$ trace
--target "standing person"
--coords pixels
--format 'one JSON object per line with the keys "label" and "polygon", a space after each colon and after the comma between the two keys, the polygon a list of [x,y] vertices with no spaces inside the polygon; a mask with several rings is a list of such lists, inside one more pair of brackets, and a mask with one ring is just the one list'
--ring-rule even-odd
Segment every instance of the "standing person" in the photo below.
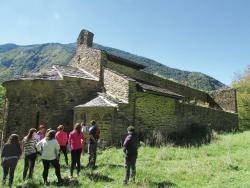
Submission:
{"label": "standing person", "polygon": [[36,148],[37,140],[35,139],[35,135],[37,130],[35,128],[31,128],[29,131],[28,135],[24,137],[23,142],[22,140],[23,151],[25,156],[24,161],[23,179],[24,180],[26,179],[27,173],[29,169],[29,179],[31,179],[33,175],[34,165],[35,167],[35,161],[37,156],[37,152]]}
{"label": "standing person", "polygon": [[6,144],[4,144],[1,154],[1,159],[3,171],[3,179],[2,184],[5,185],[7,176],[9,173],[9,186],[12,187],[14,176],[15,169],[19,159],[22,153],[21,146],[19,140],[19,136],[16,134],[12,134],[9,138]]}
{"label": "standing person", "polygon": [[58,185],[62,183],[62,180],[60,170],[60,166],[58,158],[60,147],[58,143],[55,138],[55,136],[56,132],[54,130],[50,130],[44,139],[41,140],[37,145],[38,152],[39,151],[41,151],[41,156],[43,164],[44,169],[43,172],[43,179],[45,184],[48,185],[49,185],[48,179],[48,175],[50,164],[55,168],[55,173],[57,177],[58,181]]}
{"label": "standing person", "polygon": [[74,127],[74,129],[69,135],[69,141],[71,149],[71,164],[70,173],[71,179],[73,176],[73,171],[77,164],[77,176],[79,175],[81,166],[80,160],[81,154],[83,150],[84,146],[84,136],[81,130],[81,125],[80,123],[76,123]]}
{"label": "standing person", "polygon": [[[61,151],[64,155],[66,164],[68,167],[68,161],[67,150],[68,134],[64,131],[64,127],[63,125],[59,125],[57,128],[58,131],[57,132],[55,137],[57,141],[60,146],[60,153]],[[60,159],[60,154],[59,157]]]}
{"label": "standing person", "polygon": [[97,126],[96,122],[93,119],[91,122],[91,127],[89,129],[89,141],[88,145],[89,161],[88,166],[92,168],[96,168],[96,159],[97,145],[100,134],[100,130]]}
{"label": "standing person", "polygon": [[138,141],[136,136],[134,132],[135,130],[133,126],[130,126],[127,128],[128,134],[123,144],[125,156],[125,171],[126,169],[125,175],[124,184],[127,184],[130,177],[132,178],[132,181],[135,181],[136,169],[136,161],[138,153]]}
{"label": "standing person", "polygon": [[39,126],[39,131],[37,133],[37,140],[40,141],[44,138],[45,138],[46,132],[46,126],[42,124]]}
{"label": "standing person", "polygon": [[84,152],[87,151],[88,142],[89,138],[89,128],[86,124],[82,122],[81,125],[83,134],[84,134],[85,141],[84,148]]}

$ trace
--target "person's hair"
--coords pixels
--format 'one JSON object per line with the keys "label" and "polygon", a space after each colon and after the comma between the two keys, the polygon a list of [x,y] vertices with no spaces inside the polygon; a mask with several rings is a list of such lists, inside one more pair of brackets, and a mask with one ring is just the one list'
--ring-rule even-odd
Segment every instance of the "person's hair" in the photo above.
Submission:
{"label": "person's hair", "polygon": [[49,140],[55,139],[55,137],[56,131],[52,130],[49,130],[46,135],[46,139]]}
{"label": "person's hair", "polygon": [[7,143],[10,144],[16,144],[20,146],[19,137],[19,135],[15,134],[11,134],[8,139]]}
{"label": "person's hair", "polygon": [[57,128],[58,131],[60,131],[64,129],[64,125],[59,125]]}
{"label": "person's hair", "polygon": [[132,132],[132,134],[135,130],[134,126],[129,126],[127,129],[128,132]]}
{"label": "person's hair", "polygon": [[27,141],[28,141],[32,138],[33,134],[37,131],[35,128],[31,128],[29,131],[27,136],[26,137]]}
{"label": "person's hair", "polygon": [[94,120],[92,120],[91,123],[91,125],[96,125],[96,121]]}
{"label": "person's hair", "polygon": [[78,134],[81,130],[81,124],[80,123],[76,123],[74,126],[74,130],[78,132]]}
{"label": "person's hair", "polygon": [[48,132],[52,130],[53,129],[49,128],[46,130],[46,134],[50,133]]}

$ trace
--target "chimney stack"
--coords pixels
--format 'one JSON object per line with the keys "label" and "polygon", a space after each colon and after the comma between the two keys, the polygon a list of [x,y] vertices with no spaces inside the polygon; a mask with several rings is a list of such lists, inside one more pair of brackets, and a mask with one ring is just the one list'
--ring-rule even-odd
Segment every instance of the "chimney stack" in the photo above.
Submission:
{"label": "chimney stack", "polygon": [[82,45],[89,47],[92,47],[94,34],[87,30],[83,29],[80,33],[77,40],[77,45],[78,47]]}

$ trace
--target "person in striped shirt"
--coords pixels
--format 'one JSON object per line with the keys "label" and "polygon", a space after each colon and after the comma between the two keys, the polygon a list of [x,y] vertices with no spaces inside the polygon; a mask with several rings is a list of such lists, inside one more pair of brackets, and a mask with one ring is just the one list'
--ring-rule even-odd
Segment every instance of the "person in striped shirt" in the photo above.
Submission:
{"label": "person in striped shirt", "polygon": [[35,135],[37,130],[35,128],[31,128],[29,131],[28,135],[24,137],[24,138],[22,142],[23,149],[24,155],[24,165],[23,176],[23,180],[25,180],[27,175],[28,169],[29,171],[29,173],[28,178],[31,179],[33,175],[33,172],[37,155],[36,144],[37,144],[37,140],[35,139]]}

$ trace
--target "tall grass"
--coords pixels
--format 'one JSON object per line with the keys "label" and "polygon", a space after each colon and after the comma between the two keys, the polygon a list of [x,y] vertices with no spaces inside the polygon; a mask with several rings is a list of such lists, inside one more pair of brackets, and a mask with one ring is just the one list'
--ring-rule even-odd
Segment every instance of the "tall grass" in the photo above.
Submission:
{"label": "tall grass", "polygon": [[[158,148],[148,147],[140,147],[137,165],[136,183],[130,183],[125,187],[214,187],[250,187],[250,132],[233,134],[220,135],[210,144],[199,147],[179,147],[167,146]],[[99,150],[97,161],[98,168],[92,171],[83,167],[80,177],[74,179],[74,181],[70,181],[66,178],[64,187],[123,187],[122,183],[124,175],[123,160],[123,153],[121,149],[112,148],[102,151]],[[42,180],[42,166],[41,161],[37,160],[34,177],[34,181],[22,182],[22,177],[23,161],[21,160],[18,165],[15,175],[14,185],[18,187],[43,187]],[[63,177],[68,177],[70,171],[64,165],[63,157],[61,155],[61,169]],[[56,177],[53,169],[51,169],[49,175],[49,180],[52,182],[50,187],[56,187]],[[87,154],[82,159],[82,164],[86,166],[87,160]]]}

